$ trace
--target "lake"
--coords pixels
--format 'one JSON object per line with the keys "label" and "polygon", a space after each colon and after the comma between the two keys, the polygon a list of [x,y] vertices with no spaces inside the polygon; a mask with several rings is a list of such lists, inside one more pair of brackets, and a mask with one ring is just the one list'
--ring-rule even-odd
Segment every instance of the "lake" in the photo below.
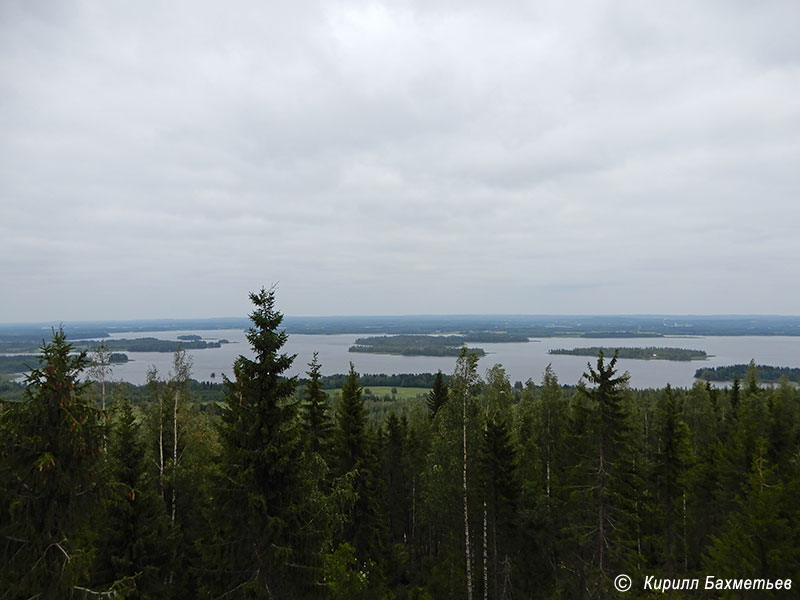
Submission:
{"label": "lake", "polygon": [[[550,349],[596,346],[663,347],[679,347],[702,350],[710,355],[709,360],[680,362],[676,361],[619,359],[618,368],[631,373],[631,386],[638,388],[660,388],[669,383],[674,387],[691,387],[695,370],[703,366],[718,366],[746,363],[753,359],[760,364],[793,367],[800,366],[800,337],[765,336],[708,337],[627,338],[550,338],[534,339],[527,343],[475,343],[488,353],[479,361],[479,373],[483,377],[487,369],[497,363],[503,364],[512,383],[531,379],[540,384],[545,367],[551,363],[562,384],[575,385],[585,370],[590,357],[547,354]],[[318,352],[323,374],[346,373],[352,360],[358,373],[384,373],[388,374],[430,372],[452,373],[456,361],[454,357],[401,356],[377,354],[349,353],[348,349],[360,334],[316,335],[296,334],[290,335],[284,351],[297,356],[289,375],[304,375],[314,351]],[[243,330],[131,332],[115,334],[112,338],[154,337],[162,339],[177,340],[179,335],[200,335],[204,340],[213,341],[224,338],[232,342],[221,347],[187,352],[193,359],[192,378],[202,381],[221,381],[221,374],[232,376],[232,363],[240,355],[252,357]],[[114,365],[112,379],[145,384],[147,368],[153,364],[163,377],[167,377],[171,367],[172,353],[126,352],[131,360],[125,364]]]}

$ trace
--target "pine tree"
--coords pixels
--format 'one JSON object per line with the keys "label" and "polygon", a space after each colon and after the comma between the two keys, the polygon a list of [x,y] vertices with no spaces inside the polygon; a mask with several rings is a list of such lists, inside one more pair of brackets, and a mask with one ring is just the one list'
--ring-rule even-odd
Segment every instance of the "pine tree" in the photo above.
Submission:
{"label": "pine tree", "polygon": [[103,434],[98,409],[84,397],[85,384],[80,381],[81,372],[88,365],[85,351],[74,355],[63,331],[54,331],[52,341],[43,346],[40,366],[27,375],[24,401],[18,405],[4,407],[5,433],[3,456],[7,469],[5,484],[8,504],[0,509],[0,589],[5,597],[67,598],[74,592],[90,560],[85,536],[89,518],[99,497],[100,485],[99,468]]}
{"label": "pine tree", "polygon": [[250,316],[253,324],[246,334],[255,355],[255,360],[240,356],[234,364],[234,381],[226,380],[227,393],[219,433],[222,453],[216,503],[219,510],[216,520],[218,528],[216,543],[210,546],[218,551],[209,561],[218,568],[212,574],[211,588],[234,598],[285,598],[306,597],[318,590],[324,529],[324,511],[316,502],[320,497],[316,482],[310,476],[297,404],[294,400],[296,378],[285,378],[282,374],[290,368],[294,357],[280,352],[287,339],[287,334],[279,329],[283,316],[275,310],[274,289],[263,289],[249,296],[255,307]]}

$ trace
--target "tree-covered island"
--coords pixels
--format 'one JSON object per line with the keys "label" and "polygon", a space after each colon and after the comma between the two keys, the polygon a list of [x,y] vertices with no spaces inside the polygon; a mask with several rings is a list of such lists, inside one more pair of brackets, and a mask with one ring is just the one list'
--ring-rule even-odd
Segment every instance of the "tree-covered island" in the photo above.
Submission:
{"label": "tree-covered island", "polygon": [[[349,352],[356,352],[413,356],[459,356],[461,349],[468,340],[463,336],[454,335],[444,336],[412,335],[395,335],[393,336],[376,336],[355,339],[355,344],[349,348]],[[479,356],[485,356],[485,351],[481,348],[470,348],[469,351],[475,353]]]}
{"label": "tree-covered island", "polygon": [[[736,365],[712,367],[698,369],[695,373],[694,378],[709,381],[732,381],[736,379],[744,380],[747,376],[748,370],[752,366],[745,364],[736,364]],[[752,365],[757,371],[759,379],[766,382],[778,382],[783,376],[792,381],[796,381],[800,380],[800,368],[771,366],[767,365]]]}
{"label": "tree-covered island", "polygon": [[665,347],[628,348],[624,347],[617,348],[597,347],[585,347],[572,349],[550,349],[547,354],[558,355],[587,356],[597,356],[601,352],[608,355],[612,355],[616,352],[619,358],[645,360],[665,360],[678,361],[705,360],[708,356],[706,352],[701,350]]}

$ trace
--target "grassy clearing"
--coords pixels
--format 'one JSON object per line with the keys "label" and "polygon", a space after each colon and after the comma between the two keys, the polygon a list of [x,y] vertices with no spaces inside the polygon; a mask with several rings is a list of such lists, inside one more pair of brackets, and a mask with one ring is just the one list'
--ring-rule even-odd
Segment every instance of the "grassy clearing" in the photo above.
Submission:
{"label": "grassy clearing", "polygon": [[[366,386],[363,390],[369,390],[371,394],[380,397],[388,396],[403,400],[416,398],[421,395],[426,395],[430,392],[430,388],[416,387],[398,387],[394,388],[390,386]],[[331,397],[341,394],[341,388],[338,389],[329,389],[323,390]],[[392,394],[392,389],[396,389],[396,394]]]}

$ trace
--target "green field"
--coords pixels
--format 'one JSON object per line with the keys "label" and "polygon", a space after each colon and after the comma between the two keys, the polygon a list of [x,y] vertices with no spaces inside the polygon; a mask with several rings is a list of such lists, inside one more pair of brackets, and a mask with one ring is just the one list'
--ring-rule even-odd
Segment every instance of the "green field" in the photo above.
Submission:
{"label": "green field", "polygon": [[[430,392],[430,388],[416,387],[399,387],[393,388],[390,386],[369,386],[362,388],[364,391],[368,390],[371,394],[381,398],[385,396],[394,396],[398,399],[412,399],[422,395],[426,395]],[[329,389],[323,390],[331,397],[341,393],[341,388],[337,389]],[[391,389],[396,389],[397,393],[393,395]]]}

